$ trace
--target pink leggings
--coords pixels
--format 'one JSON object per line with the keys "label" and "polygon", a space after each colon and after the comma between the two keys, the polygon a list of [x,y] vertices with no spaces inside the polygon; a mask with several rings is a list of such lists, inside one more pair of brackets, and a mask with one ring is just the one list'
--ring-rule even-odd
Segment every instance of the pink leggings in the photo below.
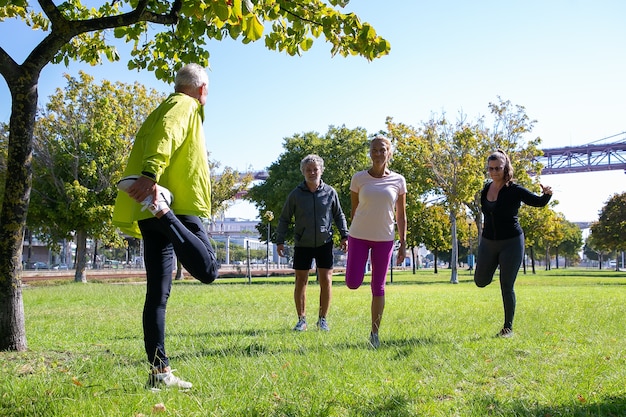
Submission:
{"label": "pink leggings", "polygon": [[372,271],[371,290],[373,296],[384,296],[385,292],[385,288],[386,276],[392,255],[394,241],[383,241],[379,242],[360,239],[348,236],[348,250],[346,272],[345,278],[347,287],[351,289],[355,289],[359,288],[364,279],[366,264],[369,254],[371,257],[371,267]]}

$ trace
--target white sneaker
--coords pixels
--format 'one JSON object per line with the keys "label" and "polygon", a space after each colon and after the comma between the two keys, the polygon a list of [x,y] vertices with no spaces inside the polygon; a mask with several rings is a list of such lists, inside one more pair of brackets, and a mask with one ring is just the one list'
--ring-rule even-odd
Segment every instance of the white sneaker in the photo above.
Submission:
{"label": "white sneaker", "polygon": [[154,215],[169,207],[173,201],[173,196],[171,192],[166,188],[156,184],[157,192],[157,199],[153,204],[152,200],[152,196],[147,197],[141,204],[143,204],[142,211],[146,209],[146,208]]}
{"label": "white sneaker", "polygon": [[148,388],[152,389],[154,391],[159,391],[161,387],[170,388],[176,388],[185,390],[192,388],[192,383],[183,380],[173,375],[172,371],[161,373],[154,373],[150,374],[147,384]]}
{"label": "white sneaker", "polygon": [[[173,200],[173,194],[166,188],[156,184],[157,190],[157,197],[156,202],[152,203],[152,196],[150,196],[140,203],[142,206],[142,211],[147,209],[154,215],[165,209],[170,207]],[[138,175],[133,175],[122,178],[117,184],[117,188],[122,191],[126,192],[128,189],[139,177]]]}
{"label": "white sneaker", "polygon": [[133,175],[122,178],[117,184],[117,188],[122,191],[126,192],[130,187],[139,177],[139,175]]}

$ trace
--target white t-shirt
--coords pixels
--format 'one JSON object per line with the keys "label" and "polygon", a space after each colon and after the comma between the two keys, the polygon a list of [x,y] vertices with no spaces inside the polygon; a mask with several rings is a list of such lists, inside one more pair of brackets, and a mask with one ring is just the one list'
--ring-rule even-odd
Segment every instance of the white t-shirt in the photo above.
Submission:
{"label": "white t-shirt", "polygon": [[393,241],[395,236],[395,204],[399,195],[407,194],[406,179],[400,174],[393,172],[382,178],[376,178],[372,176],[366,170],[355,173],[352,178],[350,187],[351,191],[358,193],[359,201],[349,229],[349,235],[355,238],[373,241]]}

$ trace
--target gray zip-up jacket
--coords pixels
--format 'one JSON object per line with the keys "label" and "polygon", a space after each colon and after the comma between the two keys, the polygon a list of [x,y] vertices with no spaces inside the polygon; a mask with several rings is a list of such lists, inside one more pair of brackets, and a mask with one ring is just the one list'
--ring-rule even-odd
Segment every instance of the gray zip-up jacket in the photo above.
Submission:
{"label": "gray zip-up jacket", "polygon": [[346,219],[339,202],[338,196],[334,188],[321,181],[319,188],[314,192],[310,192],[304,180],[288,196],[281,213],[276,233],[276,244],[284,244],[287,231],[293,217],[295,216],[294,237],[294,245],[298,247],[319,247],[332,240],[332,226],[333,220],[341,237],[347,238],[348,232]]}

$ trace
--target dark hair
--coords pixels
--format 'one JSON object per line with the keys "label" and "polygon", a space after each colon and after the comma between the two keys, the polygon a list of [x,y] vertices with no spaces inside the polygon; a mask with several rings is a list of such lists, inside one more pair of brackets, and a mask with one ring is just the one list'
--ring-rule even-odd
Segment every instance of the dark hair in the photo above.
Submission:
{"label": "dark hair", "polygon": [[514,171],[511,163],[509,158],[505,152],[501,149],[497,149],[497,150],[491,153],[487,159],[487,162],[492,161],[499,161],[504,164],[504,168],[503,172],[504,176],[504,179],[507,183],[512,180]]}

